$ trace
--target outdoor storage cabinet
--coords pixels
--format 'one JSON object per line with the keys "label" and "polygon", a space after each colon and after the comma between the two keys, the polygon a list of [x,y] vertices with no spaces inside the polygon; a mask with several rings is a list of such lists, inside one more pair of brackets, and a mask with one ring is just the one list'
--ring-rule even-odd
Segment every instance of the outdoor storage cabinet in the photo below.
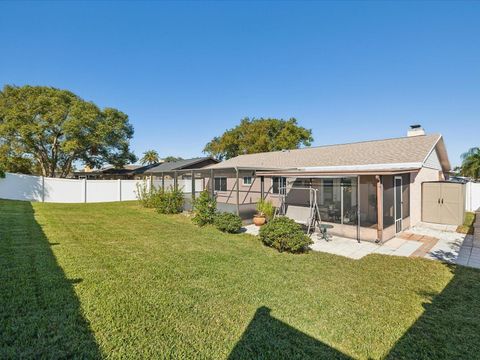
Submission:
{"label": "outdoor storage cabinet", "polygon": [[463,224],[465,208],[465,189],[464,184],[447,182],[424,182],[422,185],[422,221],[432,223],[452,225],[458,225]]}

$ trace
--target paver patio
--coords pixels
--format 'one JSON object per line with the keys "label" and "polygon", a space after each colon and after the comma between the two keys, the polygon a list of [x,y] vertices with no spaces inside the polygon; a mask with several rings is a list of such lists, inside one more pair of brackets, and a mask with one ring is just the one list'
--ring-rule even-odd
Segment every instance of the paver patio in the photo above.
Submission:
{"label": "paver patio", "polygon": [[[409,257],[423,257],[429,259],[442,261],[476,268],[480,268],[480,247],[473,243],[473,236],[457,233],[456,226],[421,223],[407,231],[400,234],[396,237],[382,244],[377,244],[369,242],[358,242],[352,239],[336,236],[332,236],[331,240],[327,242],[316,234],[311,235],[314,243],[311,247],[312,250],[343,256],[354,259],[360,259],[367,255],[376,253],[379,254]],[[258,235],[259,228],[254,225],[249,225],[244,228],[246,233],[254,235]]]}

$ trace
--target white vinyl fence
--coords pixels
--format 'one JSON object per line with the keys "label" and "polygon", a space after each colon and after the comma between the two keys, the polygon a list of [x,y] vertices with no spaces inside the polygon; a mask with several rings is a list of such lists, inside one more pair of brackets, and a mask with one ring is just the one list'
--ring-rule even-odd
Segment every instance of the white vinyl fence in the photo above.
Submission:
{"label": "white vinyl fence", "polygon": [[[70,179],[52,178],[19,174],[6,173],[6,177],[0,180],[0,198],[4,199],[49,202],[64,203],[83,203],[124,201],[137,200],[137,184],[142,184],[145,180],[83,180]],[[178,179],[178,186],[186,195],[191,194],[192,184],[192,180],[184,180]],[[195,182],[195,192],[203,191],[203,181],[198,178]],[[173,180],[165,179],[165,188],[175,185]],[[153,185],[158,188],[162,186],[161,180],[153,180]],[[146,181],[148,187],[151,181]]]}
{"label": "white vinyl fence", "polygon": [[476,183],[470,182],[466,184],[466,210],[472,212],[477,211],[480,207],[480,183]]}

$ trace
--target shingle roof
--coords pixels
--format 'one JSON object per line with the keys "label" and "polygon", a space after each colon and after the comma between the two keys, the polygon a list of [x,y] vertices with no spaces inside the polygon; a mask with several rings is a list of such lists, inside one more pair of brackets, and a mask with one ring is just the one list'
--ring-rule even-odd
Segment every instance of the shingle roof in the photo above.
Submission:
{"label": "shingle roof", "polygon": [[176,170],[180,170],[188,167],[202,161],[210,159],[209,157],[197,157],[199,158],[194,158],[181,160],[170,162],[165,162],[146,171],[146,173],[151,173],[170,172]]}
{"label": "shingle roof", "polygon": [[146,165],[128,164],[121,168],[115,168],[114,166],[110,165],[98,170],[88,171],[82,171],[74,172],[74,174],[79,175],[87,174],[90,175],[99,175],[103,174],[114,175],[130,175],[143,173],[146,169],[147,170],[151,168],[156,165],[154,164]]}
{"label": "shingle roof", "polygon": [[[208,167],[210,169],[221,169],[237,167],[264,169],[281,169],[305,167],[340,166],[370,165],[375,164],[422,163],[442,137],[438,134],[369,141],[345,144],[321,146],[300,149],[241,155],[236,157]],[[445,164],[449,162],[447,157]]]}

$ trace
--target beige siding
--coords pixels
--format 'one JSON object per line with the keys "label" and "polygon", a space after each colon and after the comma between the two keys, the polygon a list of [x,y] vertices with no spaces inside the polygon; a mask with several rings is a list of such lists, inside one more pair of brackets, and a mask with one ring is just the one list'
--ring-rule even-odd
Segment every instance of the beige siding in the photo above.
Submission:
{"label": "beige siding", "polygon": [[430,155],[427,158],[424,163],[424,167],[441,171],[442,169],[438,155],[437,151],[435,148]]}

